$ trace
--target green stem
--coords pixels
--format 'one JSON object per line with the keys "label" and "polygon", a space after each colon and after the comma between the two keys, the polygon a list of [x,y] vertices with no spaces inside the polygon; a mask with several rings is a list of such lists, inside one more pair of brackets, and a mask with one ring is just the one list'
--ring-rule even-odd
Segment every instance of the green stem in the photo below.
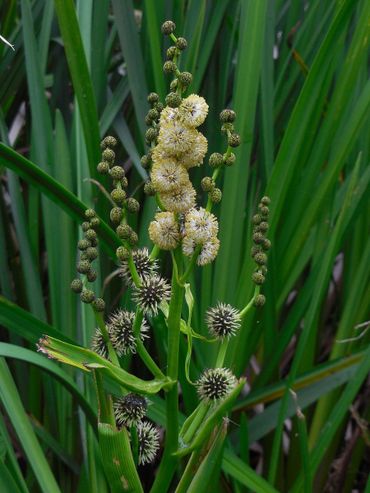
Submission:
{"label": "green stem", "polygon": [[158,245],[154,244],[154,245],[151,252],[149,257],[151,260],[155,260],[159,255],[160,251],[160,249]]}
{"label": "green stem", "polygon": [[199,244],[195,249],[195,250],[192,256],[189,264],[185,272],[181,277],[179,280],[181,284],[185,283],[186,282],[194,267],[199,254],[201,249],[201,247]]}
{"label": "green stem", "polygon": [[136,267],[134,262],[133,260],[132,253],[130,250],[130,255],[128,259],[128,264],[131,276],[134,283],[136,287],[139,287],[141,285],[141,281],[136,269]]}
{"label": "green stem", "polygon": [[245,316],[253,306],[253,304],[257,295],[258,295],[260,291],[260,287],[258,284],[255,288],[255,290],[253,296],[249,302],[240,313],[240,317],[242,318],[246,317]]}
{"label": "green stem", "polygon": [[215,368],[222,368],[228,347],[229,343],[229,338],[224,338],[219,347],[219,349],[215,365]]}
{"label": "green stem", "polygon": [[[168,490],[170,484],[177,464],[177,458],[173,456],[178,447],[178,390],[176,384],[166,393],[166,435],[164,452],[160,466],[155,480],[151,490],[152,493],[163,493]],[[169,306],[169,313],[167,321],[168,331],[168,344],[167,377],[173,381],[177,381],[178,377],[179,347],[181,314],[184,296],[184,288],[177,283],[175,272],[173,270],[172,279],[172,285],[171,298]],[[179,269],[180,267],[181,251],[177,250],[175,255]]]}
{"label": "green stem", "polygon": [[197,411],[192,421],[183,436],[183,440],[185,444],[189,444],[193,437],[195,433],[198,429],[200,425],[203,421],[207,413],[209,408],[209,404],[202,401],[199,405],[197,409]]}

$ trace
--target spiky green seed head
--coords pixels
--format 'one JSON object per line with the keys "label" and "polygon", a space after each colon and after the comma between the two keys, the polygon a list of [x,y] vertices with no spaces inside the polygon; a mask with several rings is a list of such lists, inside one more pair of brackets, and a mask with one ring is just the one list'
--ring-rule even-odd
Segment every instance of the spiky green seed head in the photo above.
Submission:
{"label": "spiky green seed head", "polygon": [[233,110],[229,109],[225,109],[221,111],[220,116],[220,121],[223,123],[230,123],[234,122],[236,118],[236,114]]}
{"label": "spiky green seed head", "polygon": [[222,154],[215,152],[217,153],[212,153],[209,158],[209,165],[212,167],[218,167],[222,165],[223,163],[223,158]]}
{"label": "spiky green seed head", "polygon": [[137,213],[140,209],[140,203],[134,198],[131,197],[127,199],[125,203],[125,206],[128,212],[133,213]]}
{"label": "spiky green seed head", "polygon": [[80,273],[85,274],[89,271],[91,266],[89,261],[87,260],[82,260],[78,262],[77,267],[77,271]]}
{"label": "spiky green seed head", "polygon": [[157,93],[153,92],[152,92],[148,95],[147,99],[149,103],[153,105],[159,101],[159,95]]}
{"label": "spiky green seed head", "polygon": [[206,402],[212,402],[225,398],[233,389],[236,385],[237,381],[235,377],[228,368],[215,368],[205,370],[201,377],[196,383],[197,391],[200,399]]}
{"label": "spiky green seed head", "polygon": [[166,97],[165,99],[166,105],[167,105],[172,108],[176,108],[181,105],[182,100],[181,96],[178,94],[174,92],[170,92]]}
{"label": "spiky green seed head", "polygon": [[156,456],[159,449],[159,433],[157,428],[149,422],[143,421],[138,424],[137,428],[139,451],[138,464],[142,465],[153,462]]}
{"label": "spiky green seed head", "polygon": [[262,285],[265,281],[265,276],[259,271],[252,273],[252,280],[255,284],[260,285]]}
{"label": "spiky green seed head", "polygon": [[126,261],[129,258],[130,254],[129,250],[123,246],[121,246],[116,249],[116,255],[118,260],[122,262]]}
{"label": "spiky green seed head", "polygon": [[219,303],[215,307],[208,309],[206,315],[206,321],[210,334],[214,337],[221,339],[228,337],[234,336],[241,325],[241,321],[240,312],[229,304]]}
{"label": "spiky green seed head", "polygon": [[179,80],[182,85],[183,86],[188,87],[192,82],[193,78],[192,73],[184,71],[186,72],[181,72],[179,76],[178,77]]}
{"label": "spiky green seed head", "polygon": [[[157,267],[156,261],[151,259],[147,248],[143,248],[132,251],[132,260],[135,266],[136,271],[140,279],[140,280],[145,279],[155,274]],[[120,272],[120,276],[124,278],[124,279],[128,285],[134,285],[128,261],[127,262],[128,258],[122,262]]]}
{"label": "spiky green seed head", "polygon": [[124,190],[117,188],[115,189],[113,189],[110,195],[114,202],[118,205],[122,205],[124,202],[126,198],[126,193]]}
{"label": "spiky green seed head", "polygon": [[140,308],[144,313],[152,316],[158,313],[159,304],[163,301],[168,301],[170,297],[170,287],[166,280],[158,275],[155,274],[142,280],[142,284],[134,289],[134,293],[133,298]]}
{"label": "spiky green seed head", "polygon": [[141,421],[145,417],[147,409],[147,402],[145,398],[137,394],[130,393],[119,399],[114,403],[114,411],[116,423],[119,429],[124,426],[129,428],[133,426],[137,426]]}
{"label": "spiky green seed head", "polygon": [[222,198],[222,192],[219,188],[215,188],[209,193],[209,197],[212,203],[216,204],[221,202]]}
{"label": "spiky green seed head", "polygon": [[266,300],[265,296],[261,294],[260,294],[256,296],[253,303],[255,307],[261,307],[265,304]]}
{"label": "spiky green seed head", "polygon": [[90,346],[92,351],[93,351],[102,357],[107,359],[108,357],[108,349],[105,341],[101,332],[99,328],[97,328],[92,338],[91,344]]}
{"label": "spiky green seed head", "polygon": [[115,224],[119,224],[123,216],[123,212],[121,208],[119,207],[115,207],[111,209],[110,214],[110,218],[111,222]]}
{"label": "spiky green seed head", "polygon": [[207,192],[207,193],[212,191],[215,187],[215,183],[213,179],[211,177],[207,176],[201,180],[201,186],[203,191]]}
{"label": "spiky green seed head", "polygon": [[95,298],[95,295],[93,291],[92,290],[84,289],[83,289],[80,295],[81,301],[88,304],[93,302]]}
{"label": "spiky green seed head", "polygon": [[81,292],[83,288],[83,283],[81,279],[80,279],[77,278],[72,281],[70,286],[73,292],[77,293],[77,294],[81,293]]}
{"label": "spiky green seed head", "polygon": [[105,310],[105,301],[101,298],[96,298],[93,302],[92,304],[95,311],[96,310],[98,312],[104,312]]}
{"label": "spiky green seed head", "polygon": [[231,166],[235,163],[236,159],[236,158],[235,154],[231,152],[232,153],[225,153],[223,156],[223,162],[225,166]]}
{"label": "spiky green seed head", "polygon": [[187,40],[183,37],[178,37],[176,43],[176,47],[181,51],[185,50],[187,47]]}
{"label": "spiky green seed head", "polygon": [[128,240],[129,239],[132,232],[132,228],[127,224],[121,224],[116,228],[116,232],[118,236],[122,239]]}
{"label": "spiky green seed head", "polygon": [[164,63],[163,68],[164,73],[169,74],[175,73],[177,69],[177,68],[176,64],[172,61],[170,60],[168,60]]}
{"label": "spiky green seed head", "polygon": [[105,175],[109,173],[109,171],[110,167],[108,162],[106,161],[101,161],[97,166],[97,170],[99,174]]}
{"label": "spiky green seed head", "polygon": [[117,144],[117,139],[112,136],[106,136],[101,142],[101,149],[103,150],[107,148],[112,148],[116,146]]}
{"label": "spiky green seed head", "polygon": [[170,35],[171,34],[175,31],[176,27],[175,23],[169,19],[162,24],[161,29],[162,34],[166,35]]}
{"label": "spiky green seed head", "polygon": [[125,175],[124,169],[120,166],[116,165],[117,166],[112,167],[110,171],[110,176],[115,180],[121,180]]}

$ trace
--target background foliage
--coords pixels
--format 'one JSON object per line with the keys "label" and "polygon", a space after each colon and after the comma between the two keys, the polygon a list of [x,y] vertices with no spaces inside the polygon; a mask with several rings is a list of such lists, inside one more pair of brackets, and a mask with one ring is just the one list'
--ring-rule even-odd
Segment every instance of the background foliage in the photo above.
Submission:
{"label": "background foliage", "polygon": [[[84,204],[95,207],[102,218],[110,205],[95,181],[100,138],[110,132],[122,143],[120,157],[129,175],[131,193],[144,202],[137,226],[141,245],[148,245],[147,227],[155,209],[154,201],[143,196],[145,173],[139,162],[144,150],[144,119],[147,109],[146,94],[153,89],[163,98],[169,85],[161,70],[165,44],[159,29],[165,19],[173,19],[190,46],[181,64],[195,75],[192,90],[206,97],[211,109],[205,128],[211,153],[220,150],[218,112],[225,107],[235,108],[242,144],[237,153],[237,164],[224,175],[223,199],[217,210],[221,219],[221,251],[214,264],[195,272],[196,300],[193,328],[205,334],[204,315],[206,308],[220,299],[242,308],[252,294],[251,217],[259,198],[266,192],[272,197],[271,253],[265,293],[268,300],[263,310],[251,313],[237,339],[228,363],[238,375],[247,374],[250,392],[236,402],[230,426],[231,434],[223,451],[219,491],[332,491],[370,490],[366,485],[369,403],[368,373],[370,365],[368,321],[370,249],[369,232],[369,123],[370,89],[368,60],[370,4],[367,0],[320,1],[252,0],[152,0],[136,1],[9,0],[0,6],[0,34],[15,45],[15,51],[0,43],[0,177],[0,319],[2,339],[0,346],[0,490],[7,492],[109,491],[99,461],[94,427],[96,407],[91,381],[35,353],[35,342],[44,333],[88,345],[95,326],[90,312],[80,305],[68,287],[75,271],[78,222],[83,220]],[[101,262],[99,285],[103,285],[109,308],[128,303],[119,281],[106,277],[116,268],[110,260]],[[215,357],[210,346],[195,342],[196,358],[190,370],[193,377]],[[161,365],[164,352],[163,323],[157,318],[152,344]],[[189,414],[196,404],[195,392],[182,374],[183,409]],[[112,258],[117,240],[110,227],[101,227],[101,247]],[[149,412],[158,425],[164,423],[162,399],[154,398]],[[204,166],[195,172],[197,181],[210,171]],[[134,359],[130,367],[139,375],[141,371]],[[180,356],[185,359],[185,341]]]}

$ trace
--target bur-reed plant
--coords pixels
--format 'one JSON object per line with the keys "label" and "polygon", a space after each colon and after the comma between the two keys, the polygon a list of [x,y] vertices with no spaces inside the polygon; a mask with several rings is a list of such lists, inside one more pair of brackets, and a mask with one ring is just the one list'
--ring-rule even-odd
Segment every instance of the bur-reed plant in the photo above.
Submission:
{"label": "bur-reed plant", "polygon": [[[334,2],[237,1],[149,1],[11,0],[0,5],[0,33],[15,49],[0,41],[0,315],[1,333],[0,352],[0,490],[15,492],[108,492],[110,488],[102,464],[100,446],[110,456],[114,438],[117,450],[133,444],[134,460],[139,461],[139,449],[128,436],[110,434],[111,425],[100,424],[100,445],[97,438],[98,411],[94,378],[84,365],[104,365],[104,393],[116,396],[113,408],[120,427],[131,428],[135,416],[151,423],[140,431],[155,439],[158,428],[160,445],[153,463],[138,466],[144,490],[150,489],[165,443],[166,413],[165,394],[139,357],[140,342],[166,376],[167,332],[163,308],[148,316],[132,356],[133,339],[127,330],[135,308],[128,264],[117,264],[116,249],[123,245],[107,215],[108,204],[123,195],[117,190],[111,198],[111,177],[97,174],[102,151],[98,144],[107,134],[116,136],[116,165],[122,165],[130,185],[123,191],[140,202],[140,213],[128,213],[130,227],[138,234],[140,248],[153,249],[148,228],[158,211],[151,186],[144,183],[150,178],[140,159],[145,152],[147,94],[153,89],[164,103],[172,73],[163,77],[162,58],[172,42],[160,34],[160,24],[170,16],[189,43],[178,61],[179,71],[193,73],[190,93],[205,95],[210,112],[200,130],[207,137],[209,150],[203,165],[189,170],[198,206],[206,207],[210,184],[208,156],[221,148],[219,113],[226,107],[237,111],[235,126],[241,138],[234,165],[219,172],[216,187],[222,190],[222,201],[212,205],[212,213],[219,218],[220,249],[213,263],[192,268],[188,281],[193,292],[186,291],[182,319],[188,322],[188,306],[192,306],[191,325],[202,338],[216,338],[207,326],[221,327],[209,307],[229,312],[247,305],[256,287],[250,280],[256,265],[250,254],[253,243],[253,219],[264,190],[271,198],[268,237],[273,243],[263,290],[267,301],[262,309],[250,309],[231,337],[223,366],[248,380],[229,411],[230,421],[223,420],[205,460],[201,452],[178,458],[179,489],[213,491],[367,491],[367,459],[368,381],[369,217],[368,213],[369,113],[368,55],[370,6],[367,0]],[[76,273],[76,246],[84,234],[77,225],[87,221],[85,210],[93,208],[101,223],[96,227],[98,258],[91,262],[98,278],[85,286],[106,303],[104,323],[122,321],[126,345],[119,344],[120,371],[108,358],[88,360],[89,351],[74,369],[36,352],[36,344],[44,333],[80,349],[90,347],[97,326],[94,311],[68,288]],[[218,345],[193,336],[186,329],[179,337],[180,426],[200,403],[195,383],[206,368],[214,368]],[[170,284],[171,253],[160,252],[156,271]],[[124,397],[116,372],[131,387]],[[129,417],[118,412],[127,401],[131,404]],[[197,470],[192,488],[185,482]],[[135,463],[126,464],[134,475]]]}

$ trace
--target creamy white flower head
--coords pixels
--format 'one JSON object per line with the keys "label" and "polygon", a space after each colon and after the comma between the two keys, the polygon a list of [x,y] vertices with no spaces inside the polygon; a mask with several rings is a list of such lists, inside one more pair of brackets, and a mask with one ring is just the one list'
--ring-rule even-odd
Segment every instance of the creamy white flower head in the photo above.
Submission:
{"label": "creamy white flower head", "polygon": [[161,125],[158,138],[158,144],[164,151],[170,155],[180,155],[189,151],[196,141],[197,135],[197,131],[188,127],[178,120],[176,120],[169,122],[165,122]]}
{"label": "creamy white flower head", "polygon": [[177,159],[175,155],[165,151],[160,145],[158,145],[152,150],[151,157],[153,164],[160,163],[164,161]]}
{"label": "creamy white flower head", "polygon": [[187,256],[191,256],[194,252],[196,245],[193,239],[189,237],[185,236],[184,237],[182,240],[182,252]]}
{"label": "creamy white flower head", "polygon": [[205,265],[213,261],[216,257],[219,249],[220,243],[220,242],[217,237],[213,237],[205,243],[203,245],[200,254],[198,255],[197,262],[198,265],[201,266]]}
{"label": "creamy white flower head", "polygon": [[199,209],[193,208],[189,210],[185,217],[185,236],[193,239],[196,244],[203,244],[209,240],[213,237],[217,235],[218,231],[218,225],[217,218],[211,213],[200,207]]}
{"label": "creamy white flower head", "polygon": [[197,131],[193,144],[189,151],[179,156],[179,160],[183,166],[187,169],[196,166],[200,166],[203,162],[203,161],[208,149],[208,142],[205,136],[201,133]]}
{"label": "creamy white flower head", "polygon": [[178,108],[172,108],[168,106],[166,106],[162,111],[160,117],[160,124],[168,123],[178,119],[179,117],[179,112]]}
{"label": "creamy white flower head", "polygon": [[180,117],[185,124],[191,127],[197,127],[203,123],[208,113],[208,105],[203,97],[195,94],[191,94],[191,95],[184,99],[181,104],[179,108],[179,113]]}
{"label": "creamy white flower head", "polygon": [[151,240],[163,250],[170,250],[176,248],[180,239],[179,226],[175,218],[174,213],[170,212],[160,212],[155,215],[155,220],[150,223],[149,228],[149,236]]}
{"label": "creamy white flower head", "polygon": [[189,184],[182,187],[172,192],[160,194],[160,198],[165,209],[172,212],[185,212],[194,207],[195,203],[196,192],[189,181]]}
{"label": "creamy white flower head", "polygon": [[155,189],[158,192],[171,192],[176,190],[183,186],[189,185],[190,183],[189,177],[186,169],[182,166],[173,158],[170,158],[161,162],[156,162],[153,166],[151,172],[151,179]]}

